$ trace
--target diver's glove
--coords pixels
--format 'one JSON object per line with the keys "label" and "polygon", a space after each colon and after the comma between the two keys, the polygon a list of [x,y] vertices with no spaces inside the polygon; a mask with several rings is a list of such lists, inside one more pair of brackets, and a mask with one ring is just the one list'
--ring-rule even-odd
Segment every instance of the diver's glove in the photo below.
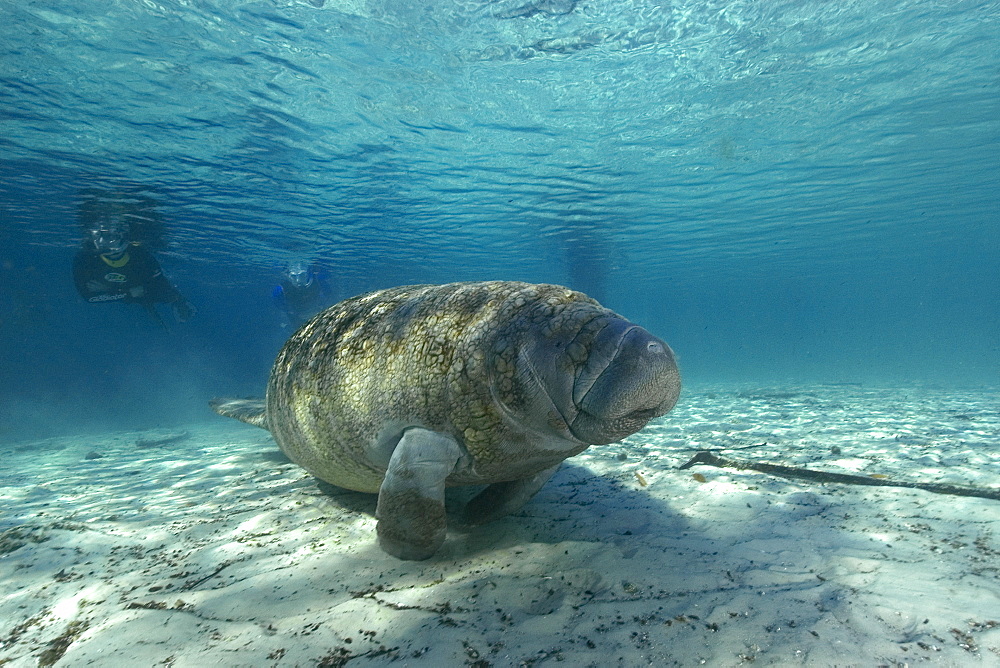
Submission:
{"label": "diver's glove", "polygon": [[186,322],[197,313],[197,309],[189,302],[183,299],[178,301],[173,302],[172,307],[174,315],[178,322]]}

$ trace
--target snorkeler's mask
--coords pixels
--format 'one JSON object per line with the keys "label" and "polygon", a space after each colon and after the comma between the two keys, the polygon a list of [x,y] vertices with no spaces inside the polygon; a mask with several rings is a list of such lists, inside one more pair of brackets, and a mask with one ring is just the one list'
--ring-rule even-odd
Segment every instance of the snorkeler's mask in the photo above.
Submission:
{"label": "snorkeler's mask", "polygon": [[286,274],[291,284],[296,287],[301,288],[307,287],[312,283],[313,277],[307,264],[303,262],[294,262],[286,269]]}
{"label": "snorkeler's mask", "polygon": [[119,256],[127,250],[129,243],[124,224],[112,221],[107,223],[103,223],[98,227],[89,231],[90,241],[98,253],[114,257]]}

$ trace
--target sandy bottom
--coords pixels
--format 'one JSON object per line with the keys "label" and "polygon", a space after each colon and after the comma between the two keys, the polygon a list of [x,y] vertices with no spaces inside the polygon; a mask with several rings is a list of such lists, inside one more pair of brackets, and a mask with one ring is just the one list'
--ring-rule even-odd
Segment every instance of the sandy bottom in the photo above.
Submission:
{"label": "sandy bottom", "polygon": [[2,445],[0,480],[0,665],[331,666],[402,665],[469,666],[816,665],[1000,665],[1000,502],[907,489],[822,484],[705,466],[677,470],[699,449],[715,449],[727,457],[898,479],[1000,488],[1000,390],[874,389],[855,385],[771,389],[704,387],[688,390],[673,413],[621,444],[596,447],[569,461],[532,502],[514,516],[465,533],[451,530],[442,552],[424,563],[401,562],[381,553],[374,540],[374,497],[324,487],[283,457],[266,432],[223,419],[168,432],[119,433]]}

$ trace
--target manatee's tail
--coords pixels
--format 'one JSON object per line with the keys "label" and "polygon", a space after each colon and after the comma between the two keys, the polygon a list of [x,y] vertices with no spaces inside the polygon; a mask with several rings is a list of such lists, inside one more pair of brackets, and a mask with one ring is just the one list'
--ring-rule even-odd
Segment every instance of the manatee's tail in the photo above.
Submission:
{"label": "manatee's tail", "polygon": [[212,409],[218,414],[236,419],[246,423],[266,429],[268,428],[265,406],[265,401],[260,399],[215,399],[209,402]]}

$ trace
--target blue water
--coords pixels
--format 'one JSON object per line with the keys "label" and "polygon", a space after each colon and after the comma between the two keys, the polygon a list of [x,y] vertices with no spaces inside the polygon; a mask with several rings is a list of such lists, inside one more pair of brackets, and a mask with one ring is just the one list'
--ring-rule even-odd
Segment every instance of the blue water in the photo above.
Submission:
{"label": "blue water", "polygon": [[[285,262],[303,256],[329,267],[339,297],[398,284],[493,278],[562,283],[585,291],[669,341],[679,355],[686,382],[996,385],[1000,377],[1000,3],[992,1],[828,0],[410,2],[379,0],[238,2],[38,0],[0,5],[0,253],[0,439],[67,430],[148,426],[211,418],[204,403],[214,395],[261,394],[272,358],[288,333],[268,297]],[[155,199],[169,232],[159,258],[168,276],[200,310],[194,320],[162,330],[135,306],[84,303],[73,289],[69,265],[80,238],[76,214],[84,189],[135,189]]]}

